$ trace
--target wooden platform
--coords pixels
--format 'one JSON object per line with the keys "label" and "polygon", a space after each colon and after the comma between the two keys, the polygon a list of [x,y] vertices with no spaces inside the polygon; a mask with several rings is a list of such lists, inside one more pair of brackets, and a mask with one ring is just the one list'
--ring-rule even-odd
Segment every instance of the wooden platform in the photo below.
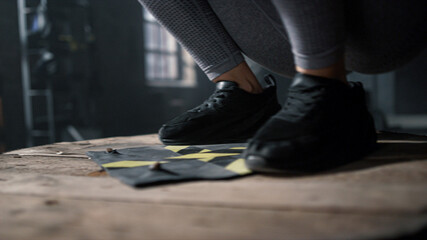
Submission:
{"label": "wooden platform", "polygon": [[380,149],[369,157],[331,172],[308,176],[268,176],[256,175],[228,181],[203,181],[175,184],[139,189],[133,189],[108,176],[93,162],[84,155],[89,150],[104,150],[109,147],[116,148],[134,147],[159,143],[156,135],[111,138],[78,142],[67,142],[19,150],[0,155],[0,240],[27,239],[100,239],[104,240],[147,239],[351,239],[389,239],[414,236],[427,226],[427,137],[402,134],[384,134],[380,135]]}

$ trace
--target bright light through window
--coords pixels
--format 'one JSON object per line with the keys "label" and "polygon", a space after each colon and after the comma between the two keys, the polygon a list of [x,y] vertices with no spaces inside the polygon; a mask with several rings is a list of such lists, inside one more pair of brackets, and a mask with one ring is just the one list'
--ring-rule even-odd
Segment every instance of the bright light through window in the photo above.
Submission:
{"label": "bright light through window", "polygon": [[144,22],[144,31],[145,61],[145,76],[148,84],[154,86],[194,86],[195,84],[194,62],[188,54],[181,47],[175,40],[173,36],[166,31],[146,9],[143,10]]}

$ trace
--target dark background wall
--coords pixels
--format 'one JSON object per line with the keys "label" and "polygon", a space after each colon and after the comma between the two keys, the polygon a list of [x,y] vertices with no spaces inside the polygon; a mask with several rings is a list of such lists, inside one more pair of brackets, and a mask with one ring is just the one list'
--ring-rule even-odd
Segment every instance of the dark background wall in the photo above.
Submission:
{"label": "dark background wall", "polygon": [[395,104],[396,102],[395,111],[399,114],[427,114],[427,79],[426,75],[427,59],[427,51],[425,51],[416,58],[409,64],[402,67],[396,71],[396,85],[395,89],[396,99]]}
{"label": "dark background wall", "polygon": [[141,7],[137,1],[98,0],[93,2],[93,25],[96,38],[95,57],[97,78],[100,88],[98,90],[100,111],[98,116],[105,136],[127,135],[157,132],[162,123],[185,109],[192,107],[195,103],[200,102],[212,89],[205,76],[198,71],[198,85],[194,88],[148,87],[144,78],[144,57],[142,15]]}
{"label": "dark background wall", "polygon": [[[95,39],[89,51],[90,57],[78,51],[61,55],[60,66],[65,65],[71,61],[75,72],[69,76],[60,75],[55,78],[57,92],[55,96],[55,108],[57,113],[66,112],[60,116],[56,116],[56,128],[74,124],[84,138],[104,137],[155,133],[163,123],[189,108],[196,106],[206,98],[212,91],[214,87],[197,67],[196,72],[196,87],[149,87],[144,78],[144,50],[142,16],[142,9],[137,0],[118,1],[114,0],[91,0],[89,12],[92,28]],[[18,26],[17,6],[16,1],[0,1],[0,10],[2,21],[0,21],[0,48],[1,52],[0,61],[0,93],[4,103],[3,112],[5,123],[1,135],[1,142],[5,143],[8,150],[25,147],[26,132],[25,130],[20,63],[20,48]],[[60,19],[69,18],[71,22],[81,21],[80,11],[71,6],[67,8],[66,4],[74,1],[69,0],[62,2],[53,2],[51,8],[58,8],[54,17]],[[74,140],[58,129],[56,136],[56,141],[63,141]],[[87,67],[91,68],[91,77],[83,76],[85,71]],[[63,8],[57,7],[62,4]],[[68,91],[68,95],[63,92]]]}
{"label": "dark background wall", "polygon": [[12,149],[25,146],[25,140],[26,134],[25,130],[23,106],[22,89],[21,79],[20,58],[19,33],[18,24],[17,6],[16,1],[0,1],[0,14],[1,18],[0,23],[0,95],[2,99],[3,107],[4,125],[2,128],[2,133],[3,143],[6,149]]}

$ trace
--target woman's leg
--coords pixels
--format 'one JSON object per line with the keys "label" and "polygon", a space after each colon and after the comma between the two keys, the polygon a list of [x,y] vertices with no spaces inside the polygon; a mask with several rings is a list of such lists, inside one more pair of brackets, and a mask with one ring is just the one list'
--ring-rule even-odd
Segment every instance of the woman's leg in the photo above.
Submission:
{"label": "woman's leg", "polygon": [[257,81],[256,78],[245,62],[240,50],[226,31],[206,0],[139,0],[142,4],[176,39],[190,54],[196,62],[209,78],[215,82],[226,80],[237,82],[240,87],[248,92],[257,93],[262,92],[262,88]]}
{"label": "woman's leg", "polygon": [[291,78],[295,73],[293,58],[287,34],[276,8],[270,0],[207,0],[219,19],[236,44],[247,57],[273,72]]}
{"label": "woman's leg", "polygon": [[253,170],[265,172],[288,171],[316,171],[329,169],[356,159],[369,151],[376,143],[376,134],[372,119],[367,110],[363,88],[360,84],[346,82],[346,73],[344,63],[344,47],[346,36],[344,3],[340,0],[274,0],[287,31],[291,44],[297,73],[289,90],[288,98],[283,108],[266,123],[256,134],[249,143],[245,152],[247,165]]}
{"label": "woman's leg", "polygon": [[[425,10],[427,6],[427,1],[411,0],[398,0],[394,1],[384,0],[371,1],[367,0],[354,1],[350,0],[344,0],[345,8],[344,12],[345,18],[341,23],[345,23],[346,30],[345,41],[345,62],[346,70],[369,74],[391,71],[406,64],[425,48],[427,40],[427,30],[422,23],[427,21]],[[289,42],[289,38],[279,13],[271,0],[209,0],[211,6],[227,31],[245,55],[270,70],[284,76],[292,77],[295,73],[293,56]],[[342,14],[337,16],[327,16],[340,19],[343,13],[340,9],[341,2],[338,2],[337,8],[333,10],[332,14]],[[321,28],[311,29],[307,34],[318,32],[326,27],[331,28],[327,25],[317,25]],[[319,1],[312,1],[301,6],[302,10],[308,5],[319,4]],[[299,4],[301,1],[291,1],[290,8],[294,4]],[[318,16],[311,13],[305,17],[313,18]],[[300,10],[298,10],[291,14],[299,14]],[[337,39],[342,39],[344,35],[340,35]],[[321,40],[315,36],[316,41]],[[343,28],[341,25],[335,28]],[[330,46],[335,45],[333,41]],[[322,42],[323,45],[329,42]]]}
{"label": "woman's leg", "polygon": [[322,0],[318,1],[306,0],[292,1],[294,0],[273,0],[273,2],[278,9],[279,13],[288,33],[292,47],[296,69],[299,72],[311,75],[336,79],[346,81],[346,73],[344,63],[344,50],[346,37],[345,18],[345,1],[339,0]]}
{"label": "woman's leg", "polygon": [[276,95],[276,88],[274,84],[270,84],[263,90],[255,76],[246,63],[239,49],[226,31],[206,0],[139,0],[143,5],[181,44],[192,56],[196,62],[211,80],[216,83],[216,90],[207,100],[197,107],[182,114],[163,125],[159,131],[160,140],[166,144],[204,144],[223,143],[240,141],[244,142],[249,138],[273,115],[280,109]]}

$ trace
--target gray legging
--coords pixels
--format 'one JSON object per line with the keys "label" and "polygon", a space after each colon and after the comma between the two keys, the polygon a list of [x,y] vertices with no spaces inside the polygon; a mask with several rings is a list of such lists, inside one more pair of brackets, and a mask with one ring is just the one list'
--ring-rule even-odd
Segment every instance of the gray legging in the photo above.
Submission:
{"label": "gray legging", "polygon": [[345,55],[346,70],[364,73],[378,73],[392,70],[408,62],[425,47],[427,36],[425,24],[427,1],[413,0],[346,0],[195,0],[139,0],[142,4],[181,44],[193,57],[196,62],[211,80],[244,61],[243,54],[267,68],[281,75],[290,76],[294,75],[294,63],[303,68],[313,69],[329,66]]}

